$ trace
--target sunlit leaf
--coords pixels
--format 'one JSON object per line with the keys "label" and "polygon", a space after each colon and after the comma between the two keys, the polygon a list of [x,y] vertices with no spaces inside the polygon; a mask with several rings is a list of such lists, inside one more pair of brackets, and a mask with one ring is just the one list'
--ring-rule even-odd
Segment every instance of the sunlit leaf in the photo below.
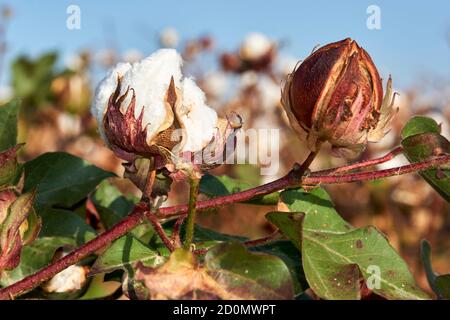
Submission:
{"label": "sunlit leaf", "polygon": [[[296,230],[301,236],[302,261],[305,274],[309,284],[315,293],[326,299],[360,299],[360,277],[362,277],[375,293],[389,299],[425,299],[429,297],[418,288],[406,264],[391,246],[382,233],[372,226],[356,229],[347,224],[336,212],[328,195],[324,190],[317,188],[308,193],[302,190],[289,190],[282,193],[281,198],[294,214],[296,221],[300,221],[300,213],[304,216],[302,224],[296,223],[281,223],[276,226],[298,246],[299,237],[294,235]],[[288,217],[281,217],[292,213],[279,212],[271,214],[270,220],[275,224],[287,221]],[[281,216],[274,218],[275,214]]]}
{"label": "sunlit leaf", "polygon": [[[422,133],[406,137],[402,140],[402,144],[406,158],[412,163],[419,162],[444,153],[450,153],[450,142],[444,137],[436,133],[428,132],[430,133]],[[445,199],[450,203],[450,173],[449,164],[436,169],[431,169],[420,172],[421,176]]]}
{"label": "sunlit leaf", "polygon": [[94,276],[90,283],[88,288],[82,296],[77,299],[82,300],[88,300],[99,299],[108,297],[112,295],[121,287],[121,283],[116,281],[104,281],[104,274],[101,274]]}

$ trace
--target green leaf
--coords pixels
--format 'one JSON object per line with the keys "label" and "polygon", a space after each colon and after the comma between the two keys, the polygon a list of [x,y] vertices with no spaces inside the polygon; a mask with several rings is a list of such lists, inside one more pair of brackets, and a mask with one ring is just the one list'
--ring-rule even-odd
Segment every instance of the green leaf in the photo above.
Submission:
{"label": "green leaf", "polygon": [[38,238],[29,245],[23,247],[20,260],[20,263],[18,267],[10,271],[5,271],[0,274],[0,286],[7,286],[22,279],[27,276],[32,274],[46,266],[50,263],[57,249],[67,245],[74,246],[75,242],[67,238],[51,237],[49,238]]}
{"label": "green leaf", "polygon": [[[406,158],[412,163],[423,161],[440,153],[450,153],[450,142],[444,137],[435,133],[421,133],[423,134],[412,135],[402,140],[402,144]],[[450,202],[450,171],[448,164],[444,167],[423,171],[419,173],[443,198]]]}
{"label": "green leaf", "polygon": [[[249,189],[254,186],[252,184],[235,179],[229,177],[225,175],[219,176],[214,176],[209,174],[205,174],[202,178],[200,182],[200,192],[205,194],[211,197],[215,197],[233,194]],[[243,203],[247,203],[261,205],[274,205],[278,203],[279,193],[275,192],[270,194],[252,199]]]}
{"label": "green leaf", "polygon": [[[197,249],[209,249],[223,242],[232,241],[236,241],[240,242],[243,241],[248,240],[248,238],[237,236],[230,235],[222,233],[209,229],[199,226],[197,223],[194,227],[194,242]],[[171,234],[175,220],[165,223],[163,226],[167,233]],[[184,240],[185,234],[185,224],[183,224],[180,229],[180,238]],[[158,240],[159,243],[159,237]]]}
{"label": "green leaf", "polygon": [[425,240],[422,240],[420,249],[421,259],[427,278],[429,284],[433,291],[436,293],[437,291],[435,287],[435,281],[437,276],[433,271],[431,263],[431,248],[429,242]]}
{"label": "green leaf", "polygon": [[352,226],[342,219],[335,209],[330,197],[324,189],[316,188],[310,192],[306,192],[300,189],[286,191],[281,194],[281,199],[289,208],[291,212],[307,213],[314,217],[314,224],[320,226],[325,230],[329,230],[335,232],[346,232],[352,229]]}
{"label": "green leaf", "polygon": [[301,242],[302,242],[300,230],[302,230],[302,226],[304,214],[300,213],[291,213],[287,214],[284,212],[270,212],[266,215],[266,219],[279,228],[292,242],[297,248],[297,249],[301,251]]}
{"label": "green leaf", "polygon": [[14,147],[17,143],[17,122],[18,104],[17,100],[14,100],[0,107],[0,151],[2,151]]}
{"label": "green leaf", "polygon": [[[440,298],[450,299],[450,281],[445,279],[448,279],[449,275],[440,276],[434,273],[432,266],[431,259],[431,248],[429,242],[425,240],[421,240],[421,258],[427,278],[428,283],[435,294]],[[443,279],[437,280],[443,276]],[[447,286],[445,285],[447,282]]]}
{"label": "green leaf", "polygon": [[42,219],[42,227],[39,237],[63,237],[72,239],[76,241],[77,245],[80,245],[92,239],[96,236],[95,230],[90,226],[78,215],[73,212],[61,209],[43,208],[38,212]]}
{"label": "green leaf", "polygon": [[[315,189],[308,193],[300,189],[285,191],[280,195],[291,211],[297,214],[301,211],[304,215],[302,227],[296,231],[301,234],[301,242],[303,265],[304,271],[309,284],[315,293],[326,299],[360,299],[360,275],[364,278],[367,284],[375,293],[389,299],[425,299],[429,298],[416,284],[406,264],[391,246],[382,233],[372,226],[354,229],[341,218],[334,209],[329,197],[323,189]],[[298,236],[292,237],[299,224],[292,224],[280,223],[277,227],[293,241],[298,241]],[[272,213],[272,222],[286,221],[286,217],[273,218],[273,215],[287,215],[291,213]]]}
{"label": "green leaf", "polygon": [[436,122],[436,121],[430,118],[422,116],[415,116],[409,120],[402,130],[401,135],[402,139],[405,139],[411,136],[424,133],[433,133],[440,134],[441,130],[439,125]]}
{"label": "green leaf", "polygon": [[128,235],[118,239],[103,253],[98,257],[91,269],[90,273],[95,274],[109,272],[119,269],[123,269],[133,274],[131,265],[139,261],[147,266],[156,267],[165,261],[165,258],[156,251],[144,244],[133,236]]}
{"label": "green leaf", "polygon": [[308,285],[304,274],[303,269],[301,262],[301,257],[300,252],[292,242],[284,240],[280,240],[274,242],[263,245],[249,248],[249,250],[253,252],[261,252],[279,257],[286,265],[290,271],[293,282],[293,287],[295,296],[300,295]]}
{"label": "green leaf", "polygon": [[227,292],[233,293],[244,299],[293,299],[294,293],[291,275],[285,263],[279,257],[261,253],[253,253],[247,250],[243,245],[236,243],[223,243],[209,250],[205,257],[205,266],[209,275],[227,290]]}
{"label": "green leaf", "polygon": [[117,281],[104,281],[104,274],[100,274],[95,276],[94,276],[90,283],[88,288],[84,294],[84,295],[78,298],[80,300],[88,300],[99,299],[108,297],[112,295],[121,287],[121,283]]}
{"label": "green leaf", "polygon": [[445,274],[447,275],[442,275],[437,277],[435,283],[437,289],[440,293],[441,297],[444,299],[450,299],[450,274]]}
{"label": "green leaf", "polygon": [[[260,246],[250,247],[250,251],[265,253],[279,257],[284,261],[292,275],[295,295],[300,294],[303,290],[302,288],[307,284],[302,270],[300,253],[290,241],[277,241],[275,242]],[[248,238],[225,234],[196,225],[195,224],[194,241],[197,249],[209,249],[223,242],[242,242],[248,240]],[[171,230],[173,226],[173,220],[163,225],[165,229]],[[180,232],[181,239],[184,237],[184,226],[182,226]]]}
{"label": "green leaf", "polygon": [[[129,214],[133,208],[136,202],[132,199],[126,197],[114,186],[107,180],[101,183],[93,195],[92,200],[96,209],[99,214],[101,222],[106,229],[109,229]],[[134,228],[131,232],[133,235],[143,241],[149,240],[153,234],[153,229],[150,223],[146,222]]]}
{"label": "green leaf", "polygon": [[105,171],[79,158],[67,153],[59,152],[53,153],[46,153],[30,161],[25,164],[25,181],[24,190],[27,191],[37,187],[37,196],[35,204],[36,207],[47,206],[57,206],[69,208],[86,197],[104,179],[115,175]]}
{"label": "green leaf", "polygon": [[92,200],[100,216],[101,221],[107,230],[125,217],[127,216],[130,211],[131,211],[135,204],[134,202],[122,195],[122,194],[116,187],[112,185],[107,181],[103,181],[99,186],[93,195]]}
{"label": "green leaf", "polygon": [[11,67],[12,71],[11,80],[15,95],[21,99],[22,105],[27,112],[23,114],[29,117],[29,112],[46,104],[52,101],[52,97],[51,85],[54,78],[59,75],[54,70],[56,65],[57,55],[54,51],[50,53],[46,53],[34,59],[31,59],[25,56],[19,56],[12,62]]}

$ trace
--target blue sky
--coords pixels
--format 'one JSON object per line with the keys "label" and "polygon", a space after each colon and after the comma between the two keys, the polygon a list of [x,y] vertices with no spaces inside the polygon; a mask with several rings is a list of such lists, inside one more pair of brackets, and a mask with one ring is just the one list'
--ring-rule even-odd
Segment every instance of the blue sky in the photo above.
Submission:
{"label": "blue sky", "polygon": [[[10,50],[7,56],[7,62],[18,53],[36,55],[50,49],[56,49],[67,55],[84,47],[102,48],[112,44],[121,49],[136,48],[148,53],[155,49],[157,31],[171,25],[180,31],[182,39],[209,33],[216,37],[220,48],[229,49],[234,48],[244,35],[253,31],[260,31],[274,38],[288,40],[289,44],[285,51],[300,58],[305,57],[316,44],[326,44],[349,36],[357,40],[371,55],[385,78],[390,72],[400,87],[411,84],[416,77],[428,73],[433,73],[446,81],[450,81],[450,1],[385,1],[377,0],[363,1],[265,1],[245,0],[213,1],[209,0],[175,1],[158,1],[54,0],[35,0],[19,1],[2,1],[12,6],[15,12],[7,36]],[[81,10],[81,30],[70,30],[66,29],[67,7],[71,4],[77,4]],[[381,10],[381,30],[369,30],[366,26],[367,15],[366,10],[369,5],[378,5]]]}

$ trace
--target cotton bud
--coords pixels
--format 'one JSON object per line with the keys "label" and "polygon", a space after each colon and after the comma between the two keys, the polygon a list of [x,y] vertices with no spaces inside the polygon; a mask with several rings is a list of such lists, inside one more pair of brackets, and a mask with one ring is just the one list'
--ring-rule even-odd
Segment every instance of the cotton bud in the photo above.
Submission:
{"label": "cotton bud", "polygon": [[36,214],[32,206],[36,192],[26,193],[18,196],[13,190],[7,189],[0,192],[0,271],[14,269],[19,263],[22,246],[31,243],[37,236],[40,230],[41,224],[41,220]]}
{"label": "cotton bud", "polygon": [[[107,145],[121,158],[131,162],[137,157],[156,158],[165,162],[174,162],[175,158],[183,154],[200,152],[213,141],[217,139],[217,134],[224,119],[220,119],[214,110],[206,104],[205,95],[192,79],[183,77],[181,72],[182,60],[179,54],[173,49],[161,49],[150,56],[139,62],[133,64],[125,63],[120,63],[108,73],[97,89],[94,103],[91,111],[98,121],[100,134],[105,140]],[[225,134],[221,138],[224,142],[227,138]]]}
{"label": "cotton bud", "polygon": [[368,53],[354,41],[348,38],[341,41],[329,44],[314,52],[289,75],[282,91],[282,103],[288,115],[291,125],[298,134],[307,139],[309,146],[314,152],[322,142],[328,141],[332,146],[334,155],[350,158],[354,157],[364,150],[367,143],[379,141],[387,132],[392,118],[396,112],[393,107],[394,97],[392,93],[392,81],[390,77],[387,83],[387,90],[383,99],[383,93],[382,82],[377,70]]}

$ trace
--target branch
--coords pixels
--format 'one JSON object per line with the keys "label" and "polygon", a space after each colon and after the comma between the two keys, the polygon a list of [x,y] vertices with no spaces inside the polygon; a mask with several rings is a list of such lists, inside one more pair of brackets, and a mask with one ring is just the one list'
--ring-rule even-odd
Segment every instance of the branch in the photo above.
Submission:
{"label": "branch", "polygon": [[[301,184],[308,185],[342,183],[371,180],[415,172],[437,167],[446,164],[450,163],[450,155],[445,155],[412,164],[386,170],[346,174],[335,176],[324,176],[318,175],[320,171],[304,177],[300,166],[296,165],[287,175],[279,179],[264,185],[237,193],[198,202],[196,206],[197,210],[206,209],[221,206],[227,204],[249,200],[255,197],[264,195],[290,187],[300,186]],[[87,256],[108,245],[113,241],[127,233],[135,227],[145,221],[146,216],[150,216],[155,217],[153,213],[149,211],[147,205],[139,203],[127,217],[113,227],[62,258],[34,274],[27,277],[7,287],[0,289],[0,299],[12,299],[38,286],[66,268],[78,262]],[[188,205],[180,205],[171,207],[160,208],[158,214],[158,218],[164,218],[185,215],[188,209]]]}
{"label": "branch", "polygon": [[346,183],[360,181],[366,181],[373,180],[415,172],[421,171],[437,167],[445,164],[450,163],[450,155],[445,155],[443,156],[435,157],[424,161],[393,168],[384,170],[363,172],[346,174],[334,176],[325,176],[317,175],[317,173],[312,173],[308,176],[302,179],[302,184],[305,185],[331,184]]}
{"label": "branch", "polygon": [[[237,193],[201,201],[197,203],[197,210],[203,210],[215,207],[219,207],[228,204],[246,201],[256,197],[272,193],[290,187],[297,187],[303,185],[309,186],[323,184],[332,184],[371,180],[389,177],[433,168],[450,162],[450,155],[445,155],[420,162],[390,169],[378,171],[371,171],[360,173],[354,173],[335,176],[322,176],[320,171],[311,173],[307,176],[301,176],[298,166],[293,168],[288,174],[281,178],[269,183]],[[167,218],[177,216],[184,214],[187,210],[187,205],[178,205],[170,207],[160,208],[158,214],[159,218]]]}
{"label": "branch", "polygon": [[133,210],[128,216],[113,227],[70,253],[62,258],[42,269],[34,274],[27,277],[5,288],[0,289],[0,300],[13,299],[18,296],[29,291],[44,282],[50,279],[58,273],[70,266],[78,262],[85,257],[106,246],[118,238],[126,234],[135,227],[140,224],[145,220],[145,213],[147,210],[147,205],[140,203],[135,206]]}
{"label": "branch", "polygon": [[323,176],[327,175],[331,175],[344,172],[347,172],[372,166],[390,161],[392,159],[399,154],[403,152],[403,147],[399,146],[394,149],[385,155],[379,158],[368,160],[366,160],[348,165],[335,168],[328,169],[315,172],[314,175],[323,175]]}
{"label": "branch", "polygon": [[186,233],[184,242],[183,246],[185,250],[190,250],[191,245],[194,238],[194,232],[196,213],[196,209],[197,199],[199,191],[200,178],[195,176],[195,173],[192,173],[189,179],[190,188],[189,195],[188,211],[186,225]]}

